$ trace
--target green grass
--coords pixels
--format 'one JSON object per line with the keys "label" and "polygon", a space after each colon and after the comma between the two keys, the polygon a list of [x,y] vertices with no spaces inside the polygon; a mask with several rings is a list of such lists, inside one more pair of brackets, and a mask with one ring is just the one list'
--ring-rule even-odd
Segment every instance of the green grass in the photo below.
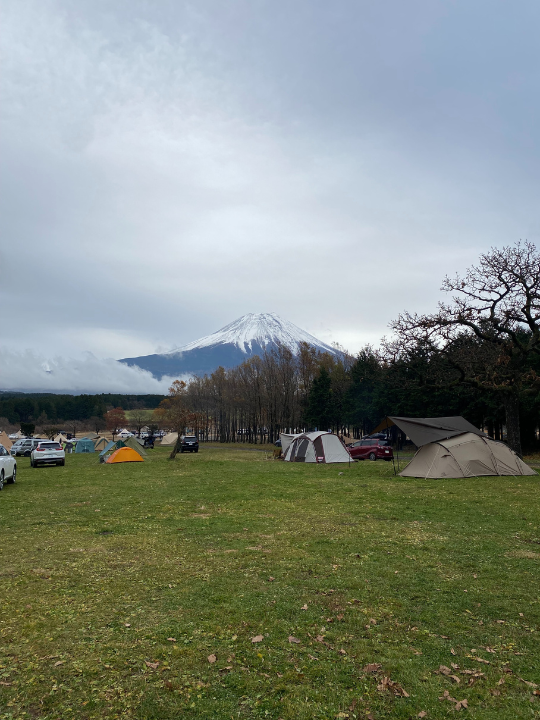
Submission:
{"label": "green grass", "polygon": [[[263,718],[299,720],[318,718],[416,718],[423,710],[430,719],[455,716],[454,703],[437,699],[445,693],[469,703],[462,716],[507,719],[540,717],[540,699],[531,683],[540,684],[540,576],[539,485],[537,477],[426,481],[395,478],[390,464],[364,462],[342,467],[278,463],[249,448],[202,448],[200,453],[167,461],[168,450],[156,449],[145,464],[99,465],[97,455],[68,455],[65,468],[30,469],[28,459],[20,459],[18,481],[0,494],[2,545],[0,552],[0,719],[133,718]],[[362,669],[369,663],[381,664],[375,674]],[[438,668],[448,666],[459,684]],[[397,682],[394,693],[384,678]]]}

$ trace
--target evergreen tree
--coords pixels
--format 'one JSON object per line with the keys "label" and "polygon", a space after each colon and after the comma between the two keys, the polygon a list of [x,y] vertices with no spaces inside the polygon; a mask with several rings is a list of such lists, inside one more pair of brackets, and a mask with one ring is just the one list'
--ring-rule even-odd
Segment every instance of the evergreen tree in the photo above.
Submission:
{"label": "evergreen tree", "polygon": [[306,415],[307,422],[320,430],[326,430],[331,426],[333,417],[332,404],[332,395],[330,374],[326,368],[322,366],[319,371],[319,375],[314,378],[308,399],[308,405]]}

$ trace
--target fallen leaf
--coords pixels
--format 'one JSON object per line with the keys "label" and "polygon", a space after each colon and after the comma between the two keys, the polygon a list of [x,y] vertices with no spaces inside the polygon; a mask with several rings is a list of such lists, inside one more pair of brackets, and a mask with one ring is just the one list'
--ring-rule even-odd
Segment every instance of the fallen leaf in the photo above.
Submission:
{"label": "fallen leaf", "polygon": [[54,667],[57,667],[65,663],[65,661],[63,660],[61,660],[54,663]]}
{"label": "fallen leaf", "polygon": [[442,665],[440,665],[439,670],[439,672],[445,675],[449,675],[451,674],[451,670],[449,667]]}
{"label": "fallen leaf", "polygon": [[220,669],[219,672],[223,672],[232,670],[233,668],[233,666],[232,665],[228,665],[223,668]]}
{"label": "fallen leaf", "polygon": [[457,710],[461,710],[463,708],[468,708],[468,701],[465,699],[462,700],[457,702],[455,706],[456,711]]}
{"label": "fallen leaf", "polygon": [[478,662],[485,664],[491,664],[490,661],[488,661],[479,657],[475,657],[472,659],[474,659]]}
{"label": "fallen leaf", "polygon": [[12,683],[10,682],[0,681],[0,685],[8,687],[12,685]]}
{"label": "fallen leaf", "polygon": [[506,621],[502,620],[497,620],[496,622],[499,624],[505,624]]}
{"label": "fallen leaf", "polygon": [[338,650],[339,654],[343,655],[347,655],[346,651],[342,648]]}
{"label": "fallen leaf", "polygon": [[505,683],[505,678],[503,677],[501,677],[498,682],[498,683],[496,684],[501,685]]}
{"label": "fallen leaf", "polygon": [[533,688],[537,688],[539,686],[533,682],[527,681],[520,677],[519,680],[526,684],[528,686]]}
{"label": "fallen leaf", "polygon": [[165,682],[164,680],[164,687],[168,689],[169,690],[173,690],[173,684],[170,680],[166,680]]}
{"label": "fallen leaf", "polygon": [[491,694],[495,696],[500,696],[501,692],[499,689],[491,689]]}
{"label": "fallen leaf", "polygon": [[449,677],[457,684],[461,683],[460,682],[460,678],[459,678],[455,675],[450,675]]}
{"label": "fallen leaf", "polygon": [[268,582],[272,582],[276,579],[274,577],[270,576],[268,580],[270,581]]}
{"label": "fallen leaf", "polygon": [[304,611],[308,609],[308,605],[306,604],[304,604],[301,608],[301,610],[305,610]]}
{"label": "fallen leaf", "polygon": [[362,668],[362,672],[367,673],[374,673],[379,671],[382,667],[382,665],[378,663],[372,663],[368,664]]}
{"label": "fallen leaf", "polygon": [[422,711],[416,716],[419,718],[425,718],[427,716],[427,712],[426,711]]}
{"label": "fallen leaf", "polygon": [[153,662],[145,661],[146,666],[154,670],[156,670],[160,664],[159,661]]}
{"label": "fallen leaf", "polygon": [[216,662],[217,658],[215,654],[212,654],[207,657],[209,663],[212,664]]}
{"label": "fallen leaf", "polygon": [[457,655],[456,650],[455,652],[454,647],[453,649],[452,647],[450,651],[453,656]]}
{"label": "fallen leaf", "polygon": [[459,669],[459,665],[455,664],[456,663],[451,663],[451,665],[452,669],[457,670]]}
{"label": "fallen leaf", "polygon": [[170,642],[176,642],[176,638],[175,638],[170,637],[166,639]]}
{"label": "fallen leaf", "polygon": [[262,635],[258,635],[254,637],[251,640],[252,643],[257,643],[261,642],[264,638],[264,636]]}
{"label": "fallen leaf", "polygon": [[128,628],[132,626],[131,625],[130,623],[125,623],[124,626]]}
{"label": "fallen leaf", "polygon": [[369,623],[376,626],[377,622],[374,618],[370,618]]}
{"label": "fallen leaf", "polygon": [[399,696],[407,698],[409,695],[404,689],[403,687],[396,682],[385,676],[377,687],[377,690],[381,692],[388,691],[399,697]]}
{"label": "fallen leaf", "polygon": [[300,640],[295,637],[291,636],[289,636],[288,639],[289,643],[300,644],[301,642]]}

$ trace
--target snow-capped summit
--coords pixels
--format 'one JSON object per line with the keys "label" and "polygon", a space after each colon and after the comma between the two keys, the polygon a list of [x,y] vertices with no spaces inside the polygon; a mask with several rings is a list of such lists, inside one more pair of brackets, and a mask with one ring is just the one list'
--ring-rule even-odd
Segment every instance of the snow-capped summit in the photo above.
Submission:
{"label": "snow-capped summit", "polygon": [[310,334],[288,321],[281,319],[276,313],[248,313],[212,334],[190,343],[168,354],[210,347],[222,344],[230,344],[234,345],[247,355],[253,354],[254,346],[265,347],[272,344],[283,344],[296,355],[301,342],[305,342],[325,352],[335,353],[334,348],[320,341]]}
{"label": "snow-capped summit", "polygon": [[124,359],[120,361],[149,371],[156,377],[211,373],[219,366],[227,368],[236,366],[252,355],[257,355],[278,345],[285,345],[294,355],[299,352],[300,343],[305,342],[319,351],[337,354],[336,350],[290,322],[273,313],[249,313],[234,321],[216,332],[167,353]]}

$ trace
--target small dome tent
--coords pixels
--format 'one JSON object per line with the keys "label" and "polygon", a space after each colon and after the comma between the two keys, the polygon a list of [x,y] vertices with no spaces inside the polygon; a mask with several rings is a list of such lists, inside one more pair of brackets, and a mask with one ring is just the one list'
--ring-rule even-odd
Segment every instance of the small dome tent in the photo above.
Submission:
{"label": "small dome tent", "polygon": [[85,437],[78,440],[76,445],[75,452],[78,453],[91,453],[95,452],[95,449],[93,441],[89,437]]}
{"label": "small dome tent", "polygon": [[0,431],[0,443],[8,452],[10,451],[13,444],[13,443],[8,436],[4,431]]}
{"label": "small dome tent", "polygon": [[134,437],[130,437],[124,441],[125,447],[129,447],[139,453],[143,457],[147,457],[147,453],[143,448],[139,440]]}
{"label": "small dome tent", "polygon": [[336,463],[349,463],[351,459],[350,455],[342,442],[337,436],[329,432],[319,431],[317,432],[303,433],[293,437],[284,454],[284,460],[291,462]]}
{"label": "small dome tent", "polygon": [[138,452],[133,449],[129,447],[122,447],[110,455],[105,461],[105,463],[111,464],[129,462],[144,462],[144,460]]}

